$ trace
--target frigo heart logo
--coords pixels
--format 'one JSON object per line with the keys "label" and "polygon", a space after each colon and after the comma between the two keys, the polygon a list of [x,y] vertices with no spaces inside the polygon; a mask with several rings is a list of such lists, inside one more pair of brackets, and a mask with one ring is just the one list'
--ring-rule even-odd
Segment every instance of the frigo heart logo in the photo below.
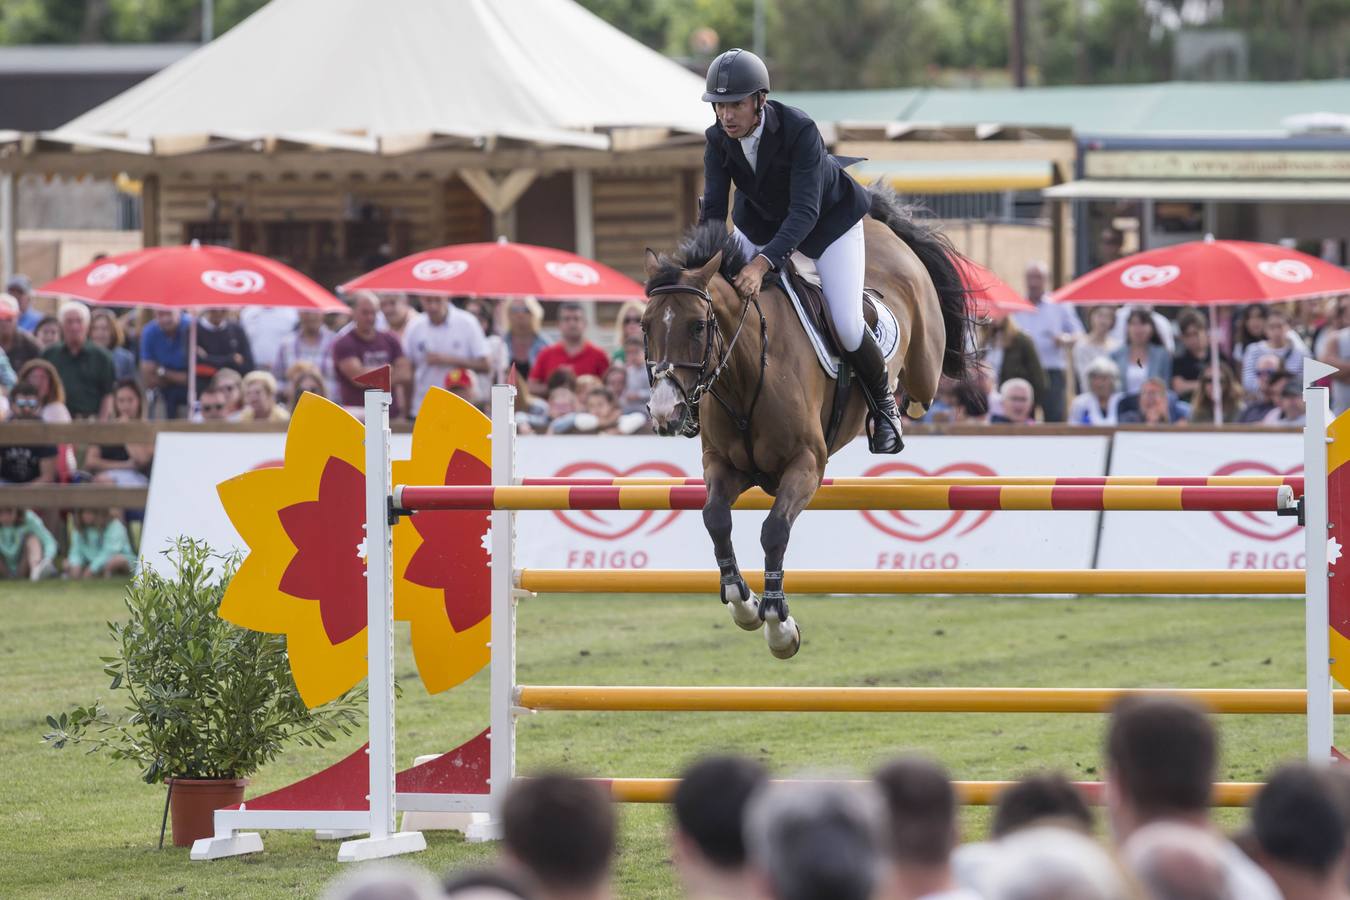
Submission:
{"label": "frigo heart logo", "polygon": [[1268,277],[1282,282],[1295,284],[1310,280],[1314,275],[1312,268],[1305,263],[1296,259],[1287,258],[1274,261],[1262,261],[1258,263],[1258,270]]}
{"label": "frigo heart logo", "polygon": [[578,262],[561,263],[550,261],[545,264],[545,270],[554,277],[560,280],[574,285],[583,287],[593,285],[600,281],[600,273],[592,267]]}
{"label": "frigo heart logo", "polygon": [[469,266],[469,262],[462,260],[448,260],[432,258],[423,260],[414,265],[411,272],[412,276],[421,281],[439,281],[453,279],[467,270]]}
{"label": "frigo heart logo", "polygon": [[112,282],[126,273],[128,267],[114,263],[104,263],[91,270],[86,276],[86,285],[93,287],[100,286]]}
{"label": "frigo heart logo", "polygon": [[253,270],[237,270],[230,272],[215,270],[209,270],[202,273],[201,280],[205,286],[218,292],[234,295],[240,295],[261,292],[267,283],[263,275]]}
{"label": "frigo heart logo", "polygon": [[1171,282],[1180,276],[1181,272],[1180,267],[1175,265],[1154,266],[1147,264],[1136,264],[1125,269],[1120,276],[1120,281],[1125,287],[1138,290],[1162,286]]}
{"label": "frigo heart logo", "polygon": [[[554,515],[568,528],[588,537],[611,541],[618,540],[644,529],[646,535],[656,534],[672,523],[681,514],[680,510],[658,511],[653,510],[633,511],[611,510],[555,510]],[[563,467],[554,473],[555,478],[591,478],[654,477],[688,478],[688,474],[673,464],[656,461],[639,462],[623,470],[599,461],[578,461]]]}
{"label": "frigo heart logo", "polygon": [[[872,525],[884,533],[902,540],[920,543],[933,540],[951,531],[969,516],[971,520],[953,536],[959,537],[969,534],[989,519],[993,511],[956,510],[948,511],[864,510],[861,515]],[[954,476],[997,476],[996,472],[986,466],[971,462],[958,462],[930,471],[911,464],[893,462],[878,464],[862,474],[866,477],[903,476],[929,477]]]}
{"label": "frigo heart logo", "polygon": [[[1227,528],[1244,536],[1259,540],[1274,542],[1285,539],[1301,531],[1301,525],[1284,526],[1290,519],[1282,519],[1273,512],[1248,512],[1213,512],[1214,516]],[[1282,471],[1264,462],[1249,460],[1241,460],[1229,463],[1214,470],[1212,474],[1216,476],[1239,475],[1262,475],[1293,476],[1303,473],[1303,467],[1300,463]]]}

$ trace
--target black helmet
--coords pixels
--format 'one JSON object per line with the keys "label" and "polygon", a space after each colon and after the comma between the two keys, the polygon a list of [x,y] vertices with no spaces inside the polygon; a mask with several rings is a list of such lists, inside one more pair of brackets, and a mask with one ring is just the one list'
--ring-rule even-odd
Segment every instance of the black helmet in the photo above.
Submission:
{"label": "black helmet", "polygon": [[702,97],[703,102],[735,102],[761,91],[767,92],[770,88],[768,71],[763,61],[751,51],[735,48],[721,54],[713,60],[707,72],[705,92]]}

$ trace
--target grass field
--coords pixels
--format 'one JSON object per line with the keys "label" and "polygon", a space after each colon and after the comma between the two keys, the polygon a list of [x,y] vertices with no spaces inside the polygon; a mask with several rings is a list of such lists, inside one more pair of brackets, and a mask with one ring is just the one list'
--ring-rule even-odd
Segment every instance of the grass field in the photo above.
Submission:
{"label": "grass field", "polygon": [[[805,641],[800,657],[786,663],[771,659],[760,637],[735,630],[712,598],[541,597],[520,607],[519,680],[539,684],[703,684],[1282,687],[1302,687],[1302,604],[1298,600],[798,598],[792,609],[803,623]],[[0,897],[220,897],[315,896],[338,869],[335,846],[303,833],[266,832],[264,854],[212,863],[189,863],[186,849],[155,850],[165,789],[141,784],[132,766],[40,745],[46,714],[108,694],[98,657],[109,650],[105,621],[121,615],[120,586],[108,584],[0,584],[0,750],[6,782],[0,790]],[[726,748],[752,754],[777,771],[865,772],[885,757],[907,749],[935,753],[957,778],[999,778],[1053,766],[1080,780],[1098,777],[1101,716],[849,714],[544,713],[521,720],[519,757],[523,771],[557,765],[583,773],[619,776],[670,776],[703,751]],[[452,748],[486,726],[486,673],[449,694],[429,698],[418,684],[404,638],[397,673],[404,690],[398,710],[398,758]],[[676,897],[665,848],[665,808],[624,807],[618,879],[621,897]],[[1225,717],[1222,779],[1257,780],[1277,761],[1301,754],[1305,733],[1299,717]],[[343,756],[361,742],[356,736],[323,752],[296,748],[256,777],[250,795],[282,786]],[[434,831],[418,861],[437,872],[490,859],[493,849]],[[962,820],[969,837],[982,836],[987,814],[973,809]]]}

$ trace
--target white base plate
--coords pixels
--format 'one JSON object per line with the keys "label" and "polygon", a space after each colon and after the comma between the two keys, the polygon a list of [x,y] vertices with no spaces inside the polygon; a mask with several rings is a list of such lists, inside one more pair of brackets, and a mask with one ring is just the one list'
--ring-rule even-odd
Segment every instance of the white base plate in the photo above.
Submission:
{"label": "white base plate", "polygon": [[421,832],[398,832],[382,838],[366,838],[347,841],[339,847],[338,862],[354,862],[382,858],[426,850],[425,839]]}
{"label": "white base plate", "polygon": [[229,837],[214,837],[202,838],[195,841],[190,852],[190,860],[201,861],[217,859],[259,852],[264,849],[260,834],[255,832],[236,833]]}

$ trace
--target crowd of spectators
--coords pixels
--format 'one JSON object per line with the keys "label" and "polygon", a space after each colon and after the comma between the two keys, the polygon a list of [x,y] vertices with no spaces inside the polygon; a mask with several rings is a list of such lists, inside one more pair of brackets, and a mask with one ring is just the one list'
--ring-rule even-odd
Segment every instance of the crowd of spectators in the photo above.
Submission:
{"label": "crowd of spectators", "polygon": [[[1206,711],[1171,695],[1136,695],[1119,701],[1103,741],[1105,784],[1098,795],[1104,807],[1100,821],[1077,788],[1056,772],[1035,773],[1002,791],[984,840],[961,841],[957,790],[941,766],[925,758],[905,755],[881,766],[869,779],[773,781],[756,761],[731,755],[705,757],[686,770],[672,797],[668,856],[682,896],[699,900],[1275,900],[1344,900],[1350,896],[1350,774],[1341,766],[1284,765],[1273,772],[1235,833],[1225,833],[1210,817],[1219,746],[1216,731]],[[328,886],[330,900],[439,897],[481,900],[596,900],[612,897],[619,825],[606,789],[599,783],[553,772],[515,782],[503,806],[501,854],[492,867],[452,873],[438,885],[421,869],[370,870]]]}

